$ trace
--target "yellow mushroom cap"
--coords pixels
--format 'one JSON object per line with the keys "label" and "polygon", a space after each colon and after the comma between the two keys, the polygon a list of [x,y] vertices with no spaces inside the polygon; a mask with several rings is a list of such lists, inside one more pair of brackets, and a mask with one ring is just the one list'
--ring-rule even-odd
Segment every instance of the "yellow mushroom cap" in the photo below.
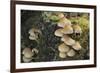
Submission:
{"label": "yellow mushroom cap", "polygon": [[58,16],[59,18],[63,18],[64,16],[64,14],[63,13],[59,13]]}
{"label": "yellow mushroom cap", "polygon": [[61,37],[63,36],[63,33],[60,31],[63,29],[57,29],[54,33],[56,36]]}
{"label": "yellow mushroom cap", "polygon": [[66,53],[60,52],[59,55],[60,58],[66,58],[67,54],[66,56]]}
{"label": "yellow mushroom cap", "polygon": [[65,44],[63,43],[58,46],[58,50],[61,52],[68,52],[70,48]]}
{"label": "yellow mushroom cap", "polygon": [[80,44],[78,43],[80,42],[76,42],[76,43],[72,45],[73,49],[77,50],[81,50],[82,48]]}
{"label": "yellow mushroom cap", "polygon": [[69,25],[65,26],[62,30],[62,33],[67,34],[72,34],[73,32],[73,28]]}
{"label": "yellow mushroom cap", "polygon": [[67,18],[63,18],[59,20],[61,21],[58,22],[58,26],[61,27],[65,27],[67,25],[72,25],[70,20],[67,19]]}
{"label": "yellow mushroom cap", "polygon": [[62,40],[66,45],[70,45],[70,46],[74,44],[75,44],[75,40],[74,40],[68,36],[66,35],[65,35],[61,38],[61,42]]}
{"label": "yellow mushroom cap", "polygon": [[31,58],[26,58],[24,55],[23,58],[22,58],[25,63],[27,63],[31,61],[32,60],[32,56]]}
{"label": "yellow mushroom cap", "polygon": [[74,32],[77,33],[82,33],[82,29],[81,28],[79,25],[73,25]]}
{"label": "yellow mushroom cap", "polygon": [[30,48],[25,48],[22,53],[26,58],[31,58],[34,54]]}
{"label": "yellow mushroom cap", "polygon": [[71,50],[67,52],[67,56],[71,57],[75,56],[76,52],[72,49]]}

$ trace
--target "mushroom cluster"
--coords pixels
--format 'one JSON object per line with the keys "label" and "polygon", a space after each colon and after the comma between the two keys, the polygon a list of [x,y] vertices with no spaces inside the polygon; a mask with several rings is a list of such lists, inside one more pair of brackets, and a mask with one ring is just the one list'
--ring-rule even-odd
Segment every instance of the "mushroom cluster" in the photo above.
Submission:
{"label": "mushroom cluster", "polygon": [[24,48],[23,52],[22,50],[23,58],[22,57],[24,63],[25,62],[29,62],[33,59],[35,54],[38,54],[38,50],[35,48],[32,49],[28,48]]}
{"label": "mushroom cluster", "polygon": [[30,34],[29,39],[32,40],[37,40],[39,36],[40,33],[41,35],[41,31],[35,28],[31,28],[28,33]]}
{"label": "mushroom cluster", "polygon": [[54,34],[56,35],[54,36],[60,37],[62,42],[64,42],[58,46],[59,56],[61,58],[66,58],[67,56],[70,57],[74,57],[76,53],[76,51],[78,51],[82,49],[82,48],[79,42],[73,39],[68,35],[70,34],[77,33],[81,34],[79,33],[82,33],[81,27],[77,24],[72,24],[70,20],[65,17],[63,13],[59,13],[58,16],[60,19],[58,23],[57,22],[57,27],[58,25],[59,29],[55,30]]}
{"label": "mushroom cluster", "polygon": [[[34,60],[35,56],[36,55],[37,55],[39,51],[37,48],[32,48],[34,49],[28,48],[24,48],[22,51],[22,53],[23,57],[22,55],[23,62],[31,62],[33,58]],[[39,38],[40,33],[41,35],[41,31],[35,28],[31,28],[28,33],[31,34],[29,36],[29,40],[35,41],[33,40],[37,41]]]}

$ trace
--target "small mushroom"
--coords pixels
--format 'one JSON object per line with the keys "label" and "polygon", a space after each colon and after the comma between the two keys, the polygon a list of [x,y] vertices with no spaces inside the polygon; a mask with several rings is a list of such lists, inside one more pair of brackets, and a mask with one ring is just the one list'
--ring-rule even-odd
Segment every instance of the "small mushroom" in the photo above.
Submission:
{"label": "small mushroom", "polygon": [[72,49],[71,50],[67,52],[67,56],[71,57],[75,56],[76,52]]}
{"label": "small mushroom", "polygon": [[32,36],[35,36],[37,34],[35,33],[40,33],[41,35],[41,31],[35,28],[31,28],[28,33]]}
{"label": "small mushroom", "polygon": [[66,35],[65,35],[61,38],[61,42],[62,40],[66,45],[70,45],[70,46],[74,44],[75,44],[75,40],[74,40],[68,36]]}
{"label": "small mushroom", "polygon": [[73,49],[77,50],[81,50],[82,48],[80,44],[78,43],[80,42],[76,42],[76,43],[72,45]]}
{"label": "small mushroom", "polygon": [[60,20],[57,25],[60,27],[65,27],[67,25],[72,25],[71,22],[71,21],[64,17],[65,18],[60,19]]}
{"label": "small mushroom", "polygon": [[64,36],[63,35],[62,31],[61,33],[62,29],[58,29],[53,33],[57,36],[60,37]]}
{"label": "small mushroom", "polygon": [[25,48],[22,53],[26,58],[31,58],[34,54],[30,48]]}
{"label": "small mushroom", "polygon": [[29,36],[29,39],[31,40],[35,40],[39,37],[35,36]]}
{"label": "small mushroom", "polygon": [[60,52],[59,55],[60,58],[66,58],[67,54],[66,56],[66,53]]}
{"label": "small mushroom", "polygon": [[72,34],[73,32],[73,28],[69,25],[68,25],[64,27],[61,32],[65,34]]}
{"label": "small mushroom", "polygon": [[34,36],[35,35],[34,31],[36,30],[32,28],[33,29],[30,29],[28,33],[32,36]]}
{"label": "small mushroom", "polygon": [[41,31],[37,29],[33,28],[31,29],[30,29],[28,33],[30,34],[29,39],[32,40],[36,40],[37,39],[39,34],[41,34]]}
{"label": "small mushroom", "polygon": [[38,54],[39,52],[35,47],[34,49],[33,47],[32,52]]}
{"label": "small mushroom", "polygon": [[74,32],[77,33],[82,33],[82,30],[80,26],[76,24],[77,25],[73,25]]}
{"label": "small mushroom", "polygon": [[59,13],[58,16],[60,19],[64,17],[64,14],[63,13]]}
{"label": "small mushroom", "polygon": [[61,52],[68,52],[70,48],[65,44],[63,43],[58,46],[58,50]]}
{"label": "small mushroom", "polygon": [[32,56],[31,58],[26,58],[24,55],[22,59],[23,59],[23,62],[27,63],[31,61],[32,60]]}

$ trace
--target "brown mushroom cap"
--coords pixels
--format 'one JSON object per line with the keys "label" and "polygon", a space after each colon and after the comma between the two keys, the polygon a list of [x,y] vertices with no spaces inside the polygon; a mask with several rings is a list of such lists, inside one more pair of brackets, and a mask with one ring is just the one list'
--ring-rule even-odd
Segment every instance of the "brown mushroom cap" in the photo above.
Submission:
{"label": "brown mushroom cap", "polygon": [[73,32],[73,28],[69,25],[68,25],[64,27],[61,32],[65,34],[72,34]]}
{"label": "brown mushroom cap", "polygon": [[61,52],[68,52],[70,48],[65,44],[63,43],[58,46],[58,50]]}
{"label": "brown mushroom cap", "polygon": [[53,33],[57,36],[60,37],[64,36],[63,35],[62,31],[61,33],[62,29],[58,29]]}
{"label": "brown mushroom cap", "polygon": [[77,50],[81,50],[82,48],[79,42],[76,42],[76,43],[72,45],[73,49]]}
{"label": "brown mushroom cap", "polygon": [[73,25],[74,32],[77,33],[82,33],[82,29],[81,28],[79,25]]}
{"label": "brown mushroom cap", "polygon": [[26,48],[24,49],[22,54],[27,58],[31,58],[34,54],[30,48]]}
{"label": "brown mushroom cap", "polygon": [[66,53],[60,52],[59,55],[60,58],[66,58],[67,54],[66,56]]}
{"label": "brown mushroom cap", "polygon": [[71,50],[67,52],[67,56],[71,57],[75,56],[76,52],[72,49]]}
{"label": "brown mushroom cap", "polygon": [[68,36],[66,35],[65,35],[61,38],[61,42],[62,40],[66,45],[70,45],[70,46],[74,44],[75,44],[75,40],[74,40]]}
{"label": "brown mushroom cap", "polygon": [[37,30],[33,28],[31,29],[30,29],[28,33],[32,36],[34,36],[36,34],[33,32]]}
{"label": "brown mushroom cap", "polygon": [[24,55],[23,57],[23,61],[26,63],[30,62],[32,60],[32,56],[31,58],[26,58]]}
{"label": "brown mushroom cap", "polygon": [[58,22],[58,26],[61,27],[65,27],[67,25],[72,25],[70,20],[67,19],[67,18],[63,18],[59,20],[61,21]]}

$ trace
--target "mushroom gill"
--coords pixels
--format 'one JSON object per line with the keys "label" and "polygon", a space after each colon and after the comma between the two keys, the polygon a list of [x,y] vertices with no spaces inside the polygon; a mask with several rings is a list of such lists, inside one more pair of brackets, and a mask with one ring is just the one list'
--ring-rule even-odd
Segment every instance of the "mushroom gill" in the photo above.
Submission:
{"label": "mushroom gill", "polygon": [[65,54],[67,53],[59,52],[59,57],[62,58],[66,58],[67,55]]}
{"label": "mushroom gill", "polygon": [[24,55],[23,58],[22,58],[25,63],[27,63],[31,61],[32,60],[32,56],[31,58],[26,58]]}
{"label": "mushroom gill", "polygon": [[62,29],[58,29],[53,33],[57,36],[60,37],[64,36],[63,35],[62,31],[61,33]]}
{"label": "mushroom gill", "polygon": [[68,52],[70,48],[65,44],[63,43],[59,45],[58,48],[59,52]]}
{"label": "mushroom gill", "polygon": [[75,44],[75,40],[74,40],[68,36],[66,35],[65,35],[61,38],[61,42],[62,41],[67,45],[73,46],[71,45]]}
{"label": "mushroom gill", "polygon": [[71,57],[75,56],[76,52],[72,49],[71,50],[67,52],[67,56]]}
{"label": "mushroom gill", "polygon": [[82,48],[79,42],[76,42],[76,43],[72,45],[73,49],[77,50],[81,50]]}

